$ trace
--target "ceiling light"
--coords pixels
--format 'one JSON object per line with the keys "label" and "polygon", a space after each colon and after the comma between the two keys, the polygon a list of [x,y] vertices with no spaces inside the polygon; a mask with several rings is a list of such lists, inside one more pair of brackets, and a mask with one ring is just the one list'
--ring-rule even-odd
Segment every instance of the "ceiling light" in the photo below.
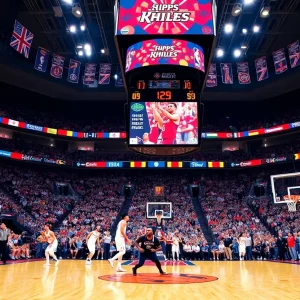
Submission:
{"label": "ceiling light", "polygon": [[241,50],[240,49],[236,49],[235,51],[234,49],[234,56],[237,58],[241,56]]}
{"label": "ceiling light", "polygon": [[83,14],[80,4],[77,3],[73,5],[72,9],[72,13],[75,17],[79,18],[82,17]]}
{"label": "ceiling light", "polygon": [[249,5],[253,3],[255,1],[253,0],[244,0],[244,4],[247,5]]}
{"label": "ceiling light", "polygon": [[72,5],[73,1],[74,0],[62,0],[66,3]]}
{"label": "ceiling light", "polygon": [[81,45],[77,45],[77,49],[82,49],[84,47]]}
{"label": "ceiling light", "polygon": [[232,33],[233,29],[233,25],[231,24],[226,24],[224,28],[225,33],[229,33],[227,34]]}
{"label": "ceiling light", "polygon": [[118,79],[118,75],[116,73],[114,76],[115,81],[116,80]]}
{"label": "ceiling light", "polygon": [[86,56],[89,56],[87,57],[91,56],[92,52],[89,50],[87,51],[86,52]]}
{"label": "ceiling light", "polygon": [[71,25],[69,28],[70,32],[72,33],[76,33],[77,28],[76,27],[75,25]]}
{"label": "ceiling light", "polygon": [[241,14],[242,10],[242,5],[238,3],[234,5],[232,9],[232,15],[235,16],[239,16]]}
{"label": "ceiling light", "polygon": [[85,31],[86,29],[86,25],[84,23],[80,25],[80,27],[81,31]]}
{"label": "ceiling light", "polygon": [[242,28],[242,32],[245,36],[248,32],[248,31],[245,27],[243,30]]}
{"label": "ceiling light", "polygon": [[247,49],[247,45],[245,44],[241,44],[241,49]]}
{"label": "ceiling light", "polygon": [[256,26],[253,26],[253,31],[254,33],[258,33],[260,31],[260,27],[258,25],[254,25]]}
{"label": "ceiling light", "polygon": [[268,7],[264,7],[264,9],[263,7],[260,13],[260,17],[263,18],[267,18],[270,14],[270,9],[272,8]]}
{"label": "ceiling light", "polygon": [[104,54],[105,53],[105,49],[101,49],[101,53]]}
{"label": "ceiling light", "polygon": [[84,54],[82,50],[81,50],[79,51],[78,52],[78,56],[83,56],[83,54]]}
{"label": "ceiling light", "polygon": [[84,46],[84,50],[87,51],[91,51],[91,45],[89,44],[85,44]]}
{"label": "ceiling light", "polygon": [[224,53],[223,49],[219,48],[216,53],[216,56],[219,57],[223,57]]}

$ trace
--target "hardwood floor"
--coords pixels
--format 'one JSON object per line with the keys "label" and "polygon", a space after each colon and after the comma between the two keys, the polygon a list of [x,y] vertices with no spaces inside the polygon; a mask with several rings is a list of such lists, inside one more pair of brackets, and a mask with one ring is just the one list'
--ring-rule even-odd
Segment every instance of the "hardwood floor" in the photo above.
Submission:
{"label": "hardwood floor", "polygon": [[[126,276],[135,283],[118,282],[102,280],[97,277],[116,273],[106,261],[93,261],[93,266],[86,266],[85,261],[63,260],[56,268],[52,262],[50,267],[43,266],[44,261],[38,261],[7,265],[0,265],[0,299],[63,299],[67,300],[88,299],[122,300],[126,299],[159,300],[176,299],[195,300],[204,299],[270,299],[300,299],[300,265],[286,264],[272,262],[258,261],[249,262],[241,261],[226,262],[221,261],[209,262],[195,262],[195,266],[182,266],[178,265],[168,266],[162,268],[169,273],[168,279],[174,280],[181,274],[214,276],[219,279],[209,282],[185,284],[162,284],[164,276],[157,275],[158,280],[153,284],[146,284],[138,283],[139,276],[130,278],[132,266],[122,266],[128,271]],[[138,270],[138,273],[158,273],[156,266],[145,266]],[[124,276],[124,272],[116,276]]]}

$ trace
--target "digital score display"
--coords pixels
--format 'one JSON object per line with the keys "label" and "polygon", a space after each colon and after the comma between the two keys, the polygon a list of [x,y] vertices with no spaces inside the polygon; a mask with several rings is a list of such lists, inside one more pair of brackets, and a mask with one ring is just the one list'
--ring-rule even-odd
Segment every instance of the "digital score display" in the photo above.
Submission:
{"label": "digital score display", "polygon": [[130,101],[144,101],[148,102],[167,101],[181,102],[190,101],[200,101],[197,93],[191,89],[192,87],[191,81],[185,79],[180,85],[180,80],[148,80],[148,89],[146,89],[146,82],[141,80],[137,82],[137,89],[130,91]]}
{"label": "digital score display", "polygon": [[180,80],[149,80],[148,84],[148,88],[151,89],[180,89]]}

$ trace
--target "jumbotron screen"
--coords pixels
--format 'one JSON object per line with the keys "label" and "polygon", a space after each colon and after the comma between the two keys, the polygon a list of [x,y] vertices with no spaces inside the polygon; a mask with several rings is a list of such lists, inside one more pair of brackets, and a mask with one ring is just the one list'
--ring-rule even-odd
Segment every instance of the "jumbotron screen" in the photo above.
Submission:
{"label": "jumbotron screen", "polygon": [[130,112],[129,129],[129,145],[194,145],[199,143],[198,138],[198,107],[197,102],[139,102],[137,103],[131,102],[129,108]]}

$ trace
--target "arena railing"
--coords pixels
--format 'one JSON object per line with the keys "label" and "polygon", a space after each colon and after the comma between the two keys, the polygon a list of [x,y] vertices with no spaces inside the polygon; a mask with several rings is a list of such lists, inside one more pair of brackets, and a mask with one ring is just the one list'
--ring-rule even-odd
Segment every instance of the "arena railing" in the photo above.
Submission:
{"label": "arena railing", "polygon": [[134,168],[143,169],[169,169],[174,168],[181,169],[179,168],[190,169],[233,169],[255,167],[286,163],[291,163],[300,160],[300,153],[296,153],[291,156],[282,156],[270,158],[256,159],[238,162],[214,161],[85,161],[87,162],[61,159],[30,155],[15,152],[11,152],[4,150],[0,150],[0,158],[4,158],[9,159],[49,165],[65,167],[71,167],[79,169],[105,169],[103,168],[112,169],[121,169],[119,168],[130,169]]}

